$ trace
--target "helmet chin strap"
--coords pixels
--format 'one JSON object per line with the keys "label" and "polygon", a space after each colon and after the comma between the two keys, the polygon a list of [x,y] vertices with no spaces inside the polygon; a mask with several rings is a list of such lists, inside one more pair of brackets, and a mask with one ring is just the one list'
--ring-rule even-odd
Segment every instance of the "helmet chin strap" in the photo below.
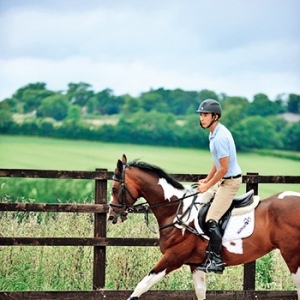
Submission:
{"label": "helmet chin strap", "polygon": [[199,124],[203,129],[207,129],[211,126],[213,126],[211,125],[219,120],[217,119],[216,118],[216,114],[213,114],[214,117],[210,124],[206,127],[203,126],[201,122],[201,119]]}

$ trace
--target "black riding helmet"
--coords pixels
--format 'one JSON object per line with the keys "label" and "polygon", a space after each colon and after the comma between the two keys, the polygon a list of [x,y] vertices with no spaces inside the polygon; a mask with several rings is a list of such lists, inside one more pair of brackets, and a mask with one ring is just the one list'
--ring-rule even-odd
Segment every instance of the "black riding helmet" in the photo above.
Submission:
{"label": "black riding helmet", "polygon": [[[222,110],[221,106],[216,100],[210,99],[206,99],[200,104],[198,110],[195,112],[200,113],[212,113],[215,117],[215,115],[219,115],[218,120],[220,119],[222,114]],[[209,128],[213,123],[217,121],[215,118],[213,120],[207,128]],[[201,121],[200,120],[200,125],[203,129],[204,128],[201,123]]]}
{"label": "black riding helmet", "polygon": [[199,113],[204,112],[202,113],[207,113],[218,114],[220,119],[222,113],[222,109],[220,104],[215,100],[211,99],[206,99],[208,100],[205,100],[200,104],[198,110],[195,112]]}

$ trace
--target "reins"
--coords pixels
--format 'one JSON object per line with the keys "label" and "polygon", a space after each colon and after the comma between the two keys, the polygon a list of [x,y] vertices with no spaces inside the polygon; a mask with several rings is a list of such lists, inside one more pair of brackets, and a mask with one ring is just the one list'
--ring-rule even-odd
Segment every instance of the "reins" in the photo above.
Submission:
{"label": "reins", "polygon": [[[182,202],[182,200],[187,199],[187,198],[195,196],[199,194],[199,192],[196,192],[194,193],[186,196],[185,194],[183,197],[173,200],[167,202],[161,203],[154,205],[148,205],[148,208],[152,209],[155,208],[164,206],[179,202]],[[132,206],[131,209],[133,209],[132,213],[133,212],[139,212],[139,210],[135,210],[135,207],[142,206],[149,203],[145,202],[137,204]]]}
{"label": "reins", "polygon": [[[114,212],[120,215],[124,215],[124,212],[119,212],[113,209],[112,207],[123,208],[130,213],[144,213],[144,219],[148,229],[154,233],[157,233],[152,229],[150,228],[149,223],[149,210],[155,208],[161,207],[169,205],[176,203],[179,203],[176,212],[177,221],[171,223],[160,227],[159,230],[162,230],[177,224],[184,227],[191,232],[198,235],[198,232],[193,228],[183,222],[183,218],[189,213],[191,213],[192,207],[197,204],[200,204],[195,202],[199,193],[200,192],[196,192],[189,195],[184,194],[184,196],[180,198],[166,202],[161,203],[150,206],[146,201],[138,204],[134,204],[131,208],[128,204],[128,201],[126,195],[126,191],[134,201],[138,200],[132,196],[132,194],[125,183],[125,168],[128,166],[124,163],[122,173],[122,177],[115,174],[112,179],[116,181],[121,182],[122,186],[122,203],[116,204],[111,203],[110,206]],[[183,214],[179,218],[179,211],[184,200],[191,197],[194,197],[191,204]],[[197,187],[197,183],[192,185],[193,188]]]}
{"label": "reins", "polygon": [[[160,207],[161,207],[175,203],[180,203],[177,208],[176,215],[178,220],[174,222],[160,227],[159,230],[160,231],[163,229],[176,225],[176,224],[184,226],[190,231],[196,234],[198,234],[196,230],[189,226],[183,223],[182,220],[186,215],[189,211],[190,212],[193,205],[196,204],[195,201],[199,192],[197,192],[187,196],[185,195],[182,197],[175,200],[154,205],[150,206],[147,202],[145,202],[135,205],[132,206],[134,207],[129,208],[129,212],[140,212],[144,213],[144,220],[146,224],[146,225],[150,231],[156,234],[157,232],[150,227],[149,222],[149,209]],[[178,217],[179,210],[184,199],[186,199],[190,197],[194,197],[192,203],[189,207],[184,213],[181,217]],[[138,207],[140,207],[143,209],[138,209]]]}

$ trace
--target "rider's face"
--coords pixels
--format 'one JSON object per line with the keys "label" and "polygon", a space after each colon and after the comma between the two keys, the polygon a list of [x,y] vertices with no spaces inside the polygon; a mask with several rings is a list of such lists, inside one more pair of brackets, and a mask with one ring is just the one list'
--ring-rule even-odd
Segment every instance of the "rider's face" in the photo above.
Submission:
{"label": "rider's face", "polygon": [[205,113],[201,112],[200,115],[200,120],[203,127],[206,128],[210,125],[213,119],[213,114],[211,113]]}

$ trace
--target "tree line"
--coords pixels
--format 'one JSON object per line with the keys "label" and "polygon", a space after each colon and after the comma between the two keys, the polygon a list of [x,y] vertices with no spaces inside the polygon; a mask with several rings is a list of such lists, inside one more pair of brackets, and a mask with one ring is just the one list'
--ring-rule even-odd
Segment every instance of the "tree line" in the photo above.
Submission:
{"label": "tree line", "polygon": [[[300,114],[300,96],[296,94],[282,94],[271,100],[263,93],[256,94],[251,101],[244,97],[217,94],[212,90],[186,91],[180,89],[170,90],[162,88],[141,93],[139,97],[134,97],[127,95],[116,96],[110,88],[96,93],[89,83],[69,83],[67,91],[52,91],[47,89],[45,83],[40,82],[29,84],[20,88],[9,98],[0,101],[0,134],[15,134],[41,136],[60,138],[95,140],[107,142],[116,142],[185,147],[206,148],[208,144],[208,131],[199,127],[199,116],[195,112],[201,102],[208,98],[217,100],[221,103],[223,110],[221,122],[231,130],[236,142],[237,150],[262,149],[269,149],[300,150],[300,122],[289,123],[279,115],[285,112]],[[96,126],[86,122],[86,119],[97,119],[104,115],[112,115],[117,116],[119,121],[116,125],[105,124]],[[14,114],[31,114],[32,118],[21,123],[14,120]]]}

